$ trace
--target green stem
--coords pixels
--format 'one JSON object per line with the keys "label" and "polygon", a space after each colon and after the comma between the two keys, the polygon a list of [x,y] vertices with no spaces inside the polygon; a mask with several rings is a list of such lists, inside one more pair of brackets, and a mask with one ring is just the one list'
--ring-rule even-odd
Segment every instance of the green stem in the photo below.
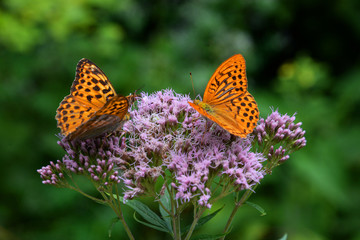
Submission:
{"label": "green stem", "polygon": [[[130,240],[135,240],[134,236],[132,235],[131,231],[126,222],[123,215],[120,202],[117,188],[116,189],[117,199],[115,199],[111,191],[110,190],[111,194],[109,194],[110,198],[107,202],[108,202],[109,205],[113,210],[116,214],[123,225],[126,232]],[[104,199],[107,199],[106,195],[102,193],[101,194],[103,195]]]}
{"label": "green stem", "polygon": [[106,204],[106,201],[99,199],[87,194],[84,192],[79,188],[77,188],[71,185],[66,186],[70,189],[71,189],[90,199],[94,201],[102,204]]}
{"label": "green stem", "polygon": [[177,231],[177,227],[176,218],[175,216],[172,216],[172,222],[173,234],[173,238],[176,240],[178,239]]}
{"label": "green stem", "polygon": [[179,211],[176,215],[176,221],[177,235],[179,240],[181,240],[181,225],[180,218],[180,214]]}
{"label": "green stem", "polygon": [[196,226],[198,221],[206,209],[206,207],[200,207],[199,211],[197,212],[195,216],[192,224],[187,234],[185,239],[183,240],[189,240]]}
{"label": "green stem", "polygon": [[176,240],[181,238],[181,234],[179,237],[178,234],[176,218],[177,213],[176,212],[176,202],[173,197],[174,195],[174,190],[172,187],[171,190],[170,196],[171,202],[171,216],[172,222],[173,234],[173,238]]}
{"label": "green stem", "polygon": [[[225,227],[224,228],[223,232],[225,235],[228,231],[230,227],[235,215],[238,210],[245,202],[251,195],[258,185],[259,184],[256,184],[253,189],[249,189],[244,193],[239,201],[235,203],[235,206],[229,218]],[[220,239],[223,240],[225,239],[225,236],[224,236]]]}
{"label": "green stem", "polygon": [[[104,200],[99,199],[87,194],[80,189],[72,177],[72,176],[69,172],[68,175],[74,185],[74,186],[70,185],[69,183],[68,187],[74,190],[96,202],[103,204],[107,204],[111,207],[122,223],[128,236],[130,240],[135,240],[134,236],[132,234],[130,229],[126,223],[125,219],[124,219],[119,198],[119,195],[117,187],[116,189],[117,199],[115,199],[112,193],[112,188],[110,188],[109,192],[108,190],[110,198],[107,197],[107,196],[103,191],[99,191],[102,196]],[[96,188],[97,190],[98,188],[97,184],[92,181],[92,182]]]}

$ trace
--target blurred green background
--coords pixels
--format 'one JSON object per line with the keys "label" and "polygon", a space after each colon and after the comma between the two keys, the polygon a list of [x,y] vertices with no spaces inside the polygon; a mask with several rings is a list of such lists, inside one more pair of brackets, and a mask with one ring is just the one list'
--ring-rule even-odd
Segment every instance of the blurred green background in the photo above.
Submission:
{"label": "blurred green background", "polygon": [[[193,96],[189,72],[192,72],[196,93],[202,94],[211,75],[220,63],[237,52],[243,54],[246,60],[250,91],[258,103],[262,117],[266,117],[272,105],[282,113],[297,114],[297,120],[302,121],[308,142],[307,147],[290,156],[290,160],[266,177],[250,200],[265,208],[267,215],[262,217],[252,208],[246,206],[239,211],[229,239],[278,239],[286,233],[291,240],[310,239],[360,239],[360,149],[359,145],[360,95],[360,20],[359,16],[360,2],[356,0],[332,1],[308,0],[299,1],[251,0],[201,0],[197,1],[161,0],[149,1],[119,0],[2,0],[0,4],[0,137],[1,141],[0,182],[0,239],[77,239],[109,239],[108,232],[114,214],[107,208],[66,189],[60,189],[42,184],[37,169],[61,158],[65,152],[57,145],[55,111],[63,97],[69,93],[77,62],[84,57],[93,61],[108,75],[118,93],[126,95],[141,87],[146,93],[168,88]],[[167,239],[168,236],[138,224],[133,219],[131,209],[124,207],[129,224],[137,239]],[[226,207],[217,217],[203,227],[202,233],[220,233],[231,210],[231,198],[225,200]],[[118,224],[113,228],[111,239],[126,239],[122,226]],[[222,202],[212,208],[222,207]]]}

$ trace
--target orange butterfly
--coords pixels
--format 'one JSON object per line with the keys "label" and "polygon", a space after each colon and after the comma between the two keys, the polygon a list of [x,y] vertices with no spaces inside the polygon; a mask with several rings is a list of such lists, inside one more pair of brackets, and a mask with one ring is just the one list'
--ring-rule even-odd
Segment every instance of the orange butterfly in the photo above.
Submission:
{"label": "orange butterfly", "polygon": [[208,83],[204,94],[203,101],[197,100],[189,103],[194,109],[207,118],[215,122],[224,129],[234,135],[245,138],[247,134],[251,133],[256,126],[259,118],[259,111],[255,100],[247,90],[247,84],[245,60],[241,54],[237,54],[228,59],[219,66],[210,79]]}
{"label": "orange butterfly", "polygon": [[112,85],[102,70],[88,59],[83,58],[78,62],[76,69],[75,79],[71,87],[69,95],[65,97],[58,107],[56,117],[57,125],[61,130],[61,134],[71,141],[76,140],[82,140],[98,136],[106,132],[110,132],[115,130],[121,125],[121,121],[126,117],[128,109],[134,99],[133,95],[126,97],[117,95]]}

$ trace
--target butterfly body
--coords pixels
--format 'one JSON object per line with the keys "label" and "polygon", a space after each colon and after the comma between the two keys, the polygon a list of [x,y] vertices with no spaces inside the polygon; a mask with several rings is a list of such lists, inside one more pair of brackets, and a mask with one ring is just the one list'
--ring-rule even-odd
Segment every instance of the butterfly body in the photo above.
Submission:
{"label": "butterfly body", "polygon": [[98,136],[106,132],[115,131],[121,124],[121,122],[126,115],[130,104],[129,103],[128,97],[117,95],[113,87],[103,71],[88,59],[81,59],[77,65],[75,79],[71,87],[69,95],[64,98],[57,110],[56,118],[58,127],[61,129],[61,134],[70,140],[81,140]]}
{"label": "butterfly body", "polygon": [[194,109],[204,116],[215,122],[224,129],[236,136],[245,137],[252,132],[256,125],[259,118],[259,112],[255,100],[247,90],[247,84],[245,60],[242,55],[238,54],[230,58],[220,65],[210,79],[206,88],[204,95],[203,100],[195,100],[189,103]]}
{"label": "butterfly body", "polygon": [[190,105],[194,107],[194,105],[196,105],[206,112],[207,113],[211,115],[214,113],[214,108],[210,105],[206,103],[199,100],[194,100],[194,103],[190,103]]}

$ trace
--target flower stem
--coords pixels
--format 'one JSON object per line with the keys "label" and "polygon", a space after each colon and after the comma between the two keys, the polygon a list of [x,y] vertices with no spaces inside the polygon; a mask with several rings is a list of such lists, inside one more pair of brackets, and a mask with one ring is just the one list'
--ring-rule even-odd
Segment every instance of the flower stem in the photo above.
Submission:
{"label": "flower stem", "polygon": [[109,205],[113,210],[116,214],[119,219],[123,225],[124,228],[130,240],[135,240],[134,236],[132,235],[131,231],[126,222],[123,215],[119,199],[119,196],[117,188],[115,186],[117,196],[118,196],[116,200],[113,195],[114,194],[109,194],[110,198],[110,199],[107,198],[105,194],[101,193],[103,196],[105,200],[106,198]]}
{"label": "flower stem", "polygon": [[178,235],[178,231],[181,231],[177,229],[178,224],[177,223],[177,211],[176,202],[174,198],[173,199],[174,194],[174,190],[175,189],[171,188],[171,192],[170,196],[171,202],[171,214],[170,214],[172,222],[173,235],[173,239],[177,240],[180,239],[181,239],[181,235]]}
{"label": "flower stem", "polygon": [[206,209],[206,207],[200,207],[200,208],[196,214],[194,218],[193,222],[184,240],[189,240],[196,226],[198,221]]}
{"label": "flower stem", "polygon": [[179,240],[181,240],[181,226],[180,222],[181,224],[180,217],[180,213],[177,213],[176,216],[176,221],[177,235]]}
{"label": "flower stem", "polygon": [[131,231],[126,222],[123,216],[123,214],[120,207],[119,206],[119,210],[120,210],[118,214],[117,212],[117,215],[122,223],[127,234],[129,238],[129,239],[134,240],[135,240],[134,236],[132,235]]}
{"label": "flower stem", "polygon": [[[253,189],[246,189],[248,190],[244,193],[239,201],[235,203],[235,206],[229,218],[225,227],[224,228],[223,232],[225,235],[228,231],[230,227],[235,215],[238,210],[245,202],[251,195],[255,189],[258,185],[259,184],[256,184]],[[225,239],[225,236],[224,236],[220,239],[223,240]]]}
{"label": "flower stem", "polygon": [[80,188],[72,186],[73,185],[70,185],[66,186],[70,189],[71,189],[77,192],[90,199],[98,203],[102,204],[106,204],[106,201],[99,199],[88,194],[87,194],[80,189]]}

